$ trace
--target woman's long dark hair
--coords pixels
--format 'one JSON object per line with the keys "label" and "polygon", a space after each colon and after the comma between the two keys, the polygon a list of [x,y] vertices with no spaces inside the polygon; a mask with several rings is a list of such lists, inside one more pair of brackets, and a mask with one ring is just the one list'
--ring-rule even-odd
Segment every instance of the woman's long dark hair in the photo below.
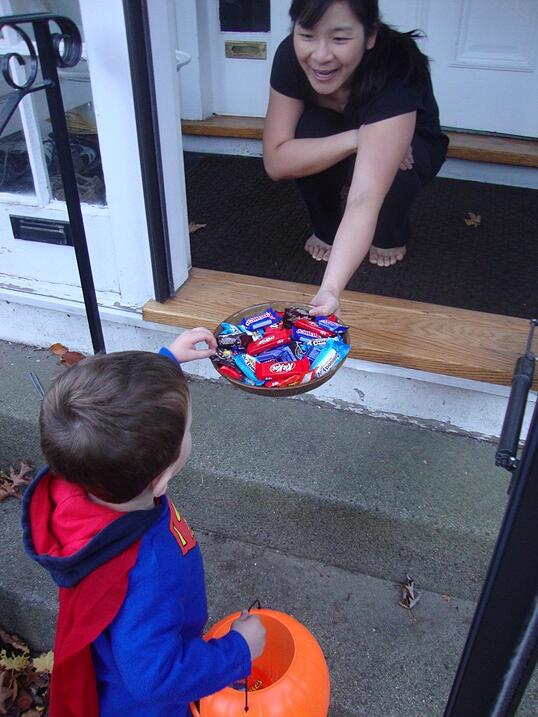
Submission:
{"label": "woman's long dark hair", "polygon": [[428,59],[417,46],[414,40],[425,36],[418,30],[402,33],[381,22],[379,13],[378,0],[292,0],[289,13],[293,23],[297,22],[303,27],[310,29],[316,25],[327,10],[335,2],[347,2],[352,11],[364,27],[366,37],[370,37],[377,29],[377,36],[375,44],[371,50],[367,50],[356,71],[352,91],[357,101],[362,104],[384,87],[389,79],[396,78],[402,80],[405,84],[422,85],[429,82],[429,64]]}

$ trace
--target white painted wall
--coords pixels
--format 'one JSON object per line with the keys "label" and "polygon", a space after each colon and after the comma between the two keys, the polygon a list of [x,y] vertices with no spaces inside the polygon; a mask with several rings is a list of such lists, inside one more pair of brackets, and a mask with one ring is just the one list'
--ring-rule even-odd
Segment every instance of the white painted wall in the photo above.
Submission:
{"label": "white painted wall", "polygon": [[175,4],[169,0],[152,0],[150,14],[150,29],[159,130],[159,135],[170,249],[174,287],[177,288],[186,281],[190,264],[190,243],[188,225],[181,131],[180,94],[178,73],[182,73],[184,68],[177,70],[176,56],[177,42]]}
{"label": "white painted wall", "polygon": [[191,61],[181,71],[179,76],[181,95],[181,116],[186,119],[204,119],[212,114],[212,91],[211,70],[209,62],[209,54],[207,50],[208,40],[207,32],[208,24],[208,3],[204,0],[176,0],[176,20],[178,49],[186,52],[191,56]]}

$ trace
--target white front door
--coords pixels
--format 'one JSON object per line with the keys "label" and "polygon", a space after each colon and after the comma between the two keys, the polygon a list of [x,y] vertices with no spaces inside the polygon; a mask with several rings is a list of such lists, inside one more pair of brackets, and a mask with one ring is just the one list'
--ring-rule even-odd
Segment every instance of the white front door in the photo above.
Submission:
{"label": "white front door", "polygon": [[[403,31],[419,28],[428,36],[419,44],[430,59],[435,92],[439,104],[442,125],[446,127],[529,136],[538,136],[538,66],[538,0],[437,0],[379,0],[383,20]],[[290,30],[289,0],[270,0],[271,24],[269,33],[222,32],[219,22],[219,3],[228,0],[197,0],[196,19],[188,17],[189,0],[176,0],[180,49],[195,50],[196,61],[181,71],[183,117],[197,120],[212,114],[251,116],[265,116],[271,63],[277,46]],[[260,41],[266,43],[267,60],[226,58],[225,41]]]}
{"label": "white front door", "polygon": [[[269,90],[269,79],[273,57],[279,43],[290,32],[289,0],[252,0],[256,2],[267,2],[269,9],[269,31],[231,31],[221,28],[221,10],[228,4],[232,4],[232,0],[176,0],[179,49],[187,51],[192,57],[191,62],[180,71],[182,117],[188,119],[203,119],[213,114],[264,117],[266,112]],[[253,54],[245,44],[258,43],[258,58],[242,57],[242,52]],[[242,0],[233,0],[233,5],[242,6]]]}
{"label": "white front door", "polygon": [[381,0],[384,19],[402,30],[421,28],[428,36],[421,43],[422,50],[430,57],[433,83],[440,110],[442,126],[448,127],[534,137],[538,136],[538,4],[536,0],[431,0]]}

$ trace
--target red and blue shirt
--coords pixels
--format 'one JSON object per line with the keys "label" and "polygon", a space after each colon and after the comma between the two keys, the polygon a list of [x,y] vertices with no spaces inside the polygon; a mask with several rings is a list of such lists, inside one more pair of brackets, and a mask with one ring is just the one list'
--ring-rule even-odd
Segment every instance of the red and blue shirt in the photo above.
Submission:
{"label": "red and blue shirt", "polygon": [[154,509],[122,513],[90,501],[83,489],[51,474],[45,467],[27,489],[23,502],[23,526],[25,547],[30,556],[48,570],[60,589],[54,667],[51,691],[51,717],[116,717],[121,713],[143,715],[147,717],[187,717],[189,703],[247,676],[251,668],[249,647],[243,637],[234,631],[217,640],[204,641],[201,633],[208,618],[203,565],[200,549],[188,524],[168,498],[157,499]]}

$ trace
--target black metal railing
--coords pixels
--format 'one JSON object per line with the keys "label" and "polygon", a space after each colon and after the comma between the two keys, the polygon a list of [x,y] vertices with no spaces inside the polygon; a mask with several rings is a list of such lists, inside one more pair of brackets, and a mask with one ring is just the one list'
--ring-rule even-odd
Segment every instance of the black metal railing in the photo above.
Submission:
{"label": "black metal railing", "polygon": [[[12,90],[0,99],[0,136],[23,98],[33,92],[44,90],[46,94],[53,136],[55,142],[74,248],[94,353],[105,353],[105,347],[82,214],[63,101],[57,69],[75,66],[80,60],[82,52],[82,41],[77,26],[68,18],[46,13],[0,16],[0,29],[9,28],[15,31],[27,47],[27,57],[13,51],[0,56],[0,68],[5,81]],[[12,70],[14,61],[25,69],[26,78],[22,83],[15,80]],[[31,38],[21,25],[32,25],[37,48],[37,54]],[[36,84],[40,66],[42,80]],[[51,30],[51,22],[58,28],[59,32]]]}
{"label": "black metal railing", "polygon": [[511,390],[496,457],[496,464],[510,471],[509,500],[479,600],[443,717],[511,717],[515,715],[538,660],[538,404],[535,408],[520,460],[517,455],[524,414],[533,380],[536,356],[532,351],[533,330],[538,320],[533,318],[525,353],[516,361]]}

